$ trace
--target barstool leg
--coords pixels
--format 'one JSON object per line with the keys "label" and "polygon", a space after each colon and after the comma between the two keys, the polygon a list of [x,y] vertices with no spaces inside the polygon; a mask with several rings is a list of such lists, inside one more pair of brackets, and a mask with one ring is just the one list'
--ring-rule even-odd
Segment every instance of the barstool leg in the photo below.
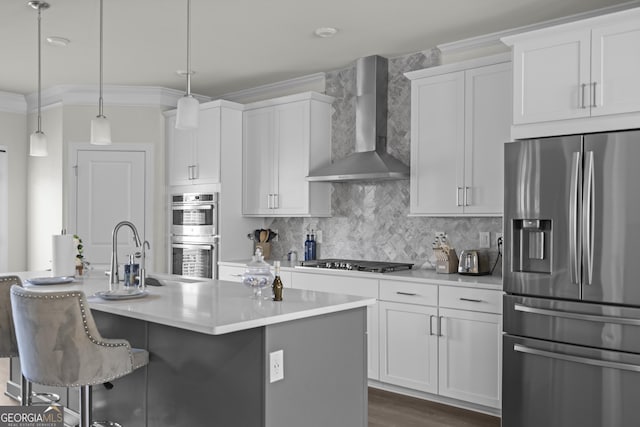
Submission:
{"label": "barstool leg", "polygon": [[92,386],[89,385],[80,387],[80,427],[91,427],[92,409]]}
{"label": "barstool leg", "polygon": [[21,375],[21,405],[24,406],[30,406],[31,404],[32,388],[32,383],[23,376],[25,375]]}

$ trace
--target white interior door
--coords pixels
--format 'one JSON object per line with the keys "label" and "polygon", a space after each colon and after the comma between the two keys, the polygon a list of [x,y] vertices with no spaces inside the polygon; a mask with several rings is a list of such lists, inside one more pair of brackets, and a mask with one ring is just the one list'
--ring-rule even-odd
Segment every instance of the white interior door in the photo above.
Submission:
{"label": "white interior door", "polygon": [[[84,150],[80,148],[77,152],[76,197],[76,232],[83,240],[85,260],[95,265],[109,265],[112,241],[112,231],[117,223],[124,220],[132,221],[143,240],[145,235],[145,180],[146,164],[144,151]],[[118,238],[118,254],[120,263],[126,261],[126,255],[136,252],[132,234],[127,227],[120,231]]]}
{"label": "white interior door", "polygon": [[0,272],[6,272],[8,268],[8,186],[8,166],[7,153],[5,147],[0,147]]}

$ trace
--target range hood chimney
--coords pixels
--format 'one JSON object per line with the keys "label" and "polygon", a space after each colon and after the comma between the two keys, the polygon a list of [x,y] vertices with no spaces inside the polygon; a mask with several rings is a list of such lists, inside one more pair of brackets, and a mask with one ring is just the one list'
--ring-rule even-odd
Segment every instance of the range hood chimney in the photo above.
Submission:
{"label": "range hood chimney", "polygon": [[356,139],[355,152],[347,157],[336,160],[331,164],[311,171],[306,180],[311,181],[323,181],[336,182],[370,180],[392,180],[409,178],[409,168],[403,163],[387,153],[387,100],[388,62],[386,58],[374,55],[358,59],[356,63]]}

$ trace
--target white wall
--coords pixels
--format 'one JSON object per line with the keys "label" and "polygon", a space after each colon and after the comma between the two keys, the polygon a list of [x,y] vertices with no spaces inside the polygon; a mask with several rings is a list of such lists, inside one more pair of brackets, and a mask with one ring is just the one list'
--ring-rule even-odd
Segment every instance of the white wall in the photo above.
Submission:
{"label": "white wall", "polygon": [[[47,137],[48,157],[30,157],[25,153],[28,165],[27,176],[27,270],[43,270],[51,268],[51,236],[60,233],[61,229],[66,227],[63,221],[63,193],[62,182],[63,172],[62,167],[63,161],[62,108],[59,104],[42,110],[42,130]],[[36,128],[37,115],[29,113],[28,120],[28,127],[29,131]]]}
{"label": "white wall", "polygon": [[27,189],[27,147],[28,141],[26,119],[26,115],[22,113],[0,112],[0,145],[7,148],[8,164],[7,170],[8,182],[8,205],[6,206],[8,213],[7,221],[9,225],[8,230],[8,239],[10,243],[10,248],[7,258],[7,271],[24,271],[27,265],[26,212],[27,201],[26,197]]}

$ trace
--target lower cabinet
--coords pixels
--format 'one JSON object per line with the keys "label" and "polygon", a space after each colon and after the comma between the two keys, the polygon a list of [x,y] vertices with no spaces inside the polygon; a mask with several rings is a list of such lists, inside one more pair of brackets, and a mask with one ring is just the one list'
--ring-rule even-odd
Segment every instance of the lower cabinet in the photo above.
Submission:
{"label": "lower cabinet", "polygon": [[[428,301],[417,292],[415,284],[380,280],[380,381],[400,386],[500,409],[501,379],[501,338],[500,291],[448,286],[439,286],[438,302]],[[433,292],[434,285],[418,285]]]}
{"label": "lower cabinet", "polygon": [[422,391],[436,394],[438,390],[438,337],[432,327],[432,320],[438,316],[438,307],[379,301],[380,322],[380,381]]}

